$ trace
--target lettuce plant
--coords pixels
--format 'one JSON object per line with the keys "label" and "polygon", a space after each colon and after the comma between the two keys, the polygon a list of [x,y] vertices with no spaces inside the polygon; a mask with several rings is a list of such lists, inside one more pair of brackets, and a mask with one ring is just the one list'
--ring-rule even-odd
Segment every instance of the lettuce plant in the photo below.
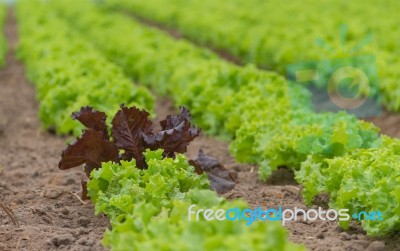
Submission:
{"label": "lettuce plant", "polygon": [[[86,127],[81,136],[67,146],[62,153],[59,168],[64,170],[84,165],[84,170],[87,176],[95,169],[99,169],[103,163],[108,162],[121,163],[121,161],[128,161],[135,160],[136,166],[141,169],[148,169],[144,154],[145,150],[153,150],[162,149],[164,156],[174,158],[177,153],[185,153],[190,142],[196,138],[200,133],[200,129],[191,124],[191,116],[188,110],[182,106],[179,115],[168,115],[165,120],[160,121],[160,130],[154,132],[154,126],[147,111],[132,107],[129,108],[122,105],[120,109],[115,115],[112,120],[110,128],[106,124],[107,117],[105,113],[94,110],[92,107],[82,107],[80,111],[72,114],[72,118],[80,122]],[[234,188],[236,181],[234,178],[216,159],[206,155],[201,150],[197,159],[190,161],[198,174],[206,173],[211,181],[211,188],[220,193],[224,193]],[[87,199],[86,182],[82,180],[83,190],[82,197]]]}
{"label": "lettuce plant", "polygon": [[127,162],[123,161],[119,164],[109,163],[103,164],[101,168],[92,172],[88,187],[89,194],[96,207],[96,213],[104,213],[111,218],[112,228],[105,233],[104,244],[114,250],[207,250],[292,250],[297,251],[306,250],[302,247],[288,242],[285,230],[276,222],[259,222],[247,227],[244,221],[237,222],[231,221],[206,221],[203,217],[198,221],[188,221],[188,209],[191,203],[203,208],[226,209],[234,207],[247,208],[246,202],[238,201],[229,202],[218,196],[215,192],[208,190],[209,183],[205,175],[198,175],[183,155],[178,154],[175,159],[163,157],[163,150],[156,151],[148,151],[144,154],[148,169],[143,170],[136,167],[135,161]]}
{"label": "lettuce plant", "polygon": [[[296,174],[296,179],[304,186],[303,193],[306,203],[311,203],[313,198],[320,193],[328,193],[330,196],[330,206],[336,208],[346,208],[353,212],[357,213],[361,211],[372,212],[381,211],[383,220],[372,220],[365,218],[362,219],[362,226],[370,235],[384,235],[394,231],[400,230],[400,221],[399,217],[400,207],[400,170],[399,166],[400,156],[400,141],[385,136],[381,147],[365,149],[355,149],[341,156],[330,159],[323,158],[318,154],[310,155],[305,162],[302,163],[302,167]],[[349,222],[342,222],[342,226],[347,228]]]}

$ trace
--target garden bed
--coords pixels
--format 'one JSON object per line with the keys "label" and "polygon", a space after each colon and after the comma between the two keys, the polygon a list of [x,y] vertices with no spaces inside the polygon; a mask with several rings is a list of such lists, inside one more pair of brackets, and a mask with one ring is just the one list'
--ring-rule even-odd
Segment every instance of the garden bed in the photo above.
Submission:
{"label": "garden bed", "polygon": [[[56,136],[42,129],[38,117],[38,104],[35,100],[35,91],[24,76],[24,67],[15,58],[15,48],[18,40],[16,21],[11,13],[8,18],[5,30],[10,49],[6,59],[6,66],[0,72],[0,169],[0,201],[11,210],[17,221],[13,222],[4,212],[0,210],[0,250],[102,250],[101,241],[105,229],[109,226],[108,219],[102,216],[94,216],[94,209],[90,202],[82,202],[79,197],[81,187],[78,181],[83,177],[81,170],[59,171],[57,165],[61,151],[64,147],[67,139]],[[188,155],[193,158],[201,147],[206,153],[215,157],[228,168],[237,171],[239,182],[233,190],[224,195],[229,199],[242,198],[253,207],[260,206],[292,208],[297,207],[306,208],[301,199],[300,192],[301,188],[294,180],[292,171],[284,168],[279,168],[265,184],[257,180],[257,167],[236,163],[229,153],[227,143],[203,135],[192,143]],[[335,222],[301,222],[288,223],[287,227],[290,233],[290,239],[298,243],[302,243],[311,250],[400,250],[400,236],[391,236],[386,239],[376,239],[368,237],[355,225],[347,232],[342,232]],[[395,127],[400,118],[387,115],[372,121],[393,136],[398,136],[399,131]],[[173,104],[167,99],[159,97],[156,108],[157,117],[162,118],[174,111]]]}

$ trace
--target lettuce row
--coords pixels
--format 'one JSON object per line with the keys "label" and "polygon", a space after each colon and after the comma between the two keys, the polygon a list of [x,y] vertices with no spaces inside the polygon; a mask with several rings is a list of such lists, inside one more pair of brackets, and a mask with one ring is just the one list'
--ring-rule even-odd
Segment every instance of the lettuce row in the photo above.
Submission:
{"label": "lettuce row", "polygon": [[3,27],[5,26],[5,21],[7,14],[7,9],[5,4],[0,2],[0,67],[4,65],[5,61],[5,57],[7,50],[7,43],[6,39],[4,35]]}
{"label": "lettuce row", "polygon": [[[111,60],[121,66],[128,75],[132,76],[144,85],[149,85],[161,94],[167,94],[173,98],[176,104],[188,106],[198,125],[209,133],[215,135],[221,135],[231,139],[241,123],[241,118],[232,115],[238,114],[237,107],[243,102],[252,103],[255,108],[258,102],[264,106],[268,103],[278,103],[279,108],[289,109],[290,104],[287,84],[283,78],[274,73],[260,71],[251,65],[243,68],[225,62],[209,51],[194,46],[188,42],[171,39],[168,34],[141,25],[122,15],[110,15],[102,12],[86,1],[82,1],[78,4],[63,1],[51,1],[52,6],[79,31],[91,41]],[[291,96],[306,106],[308,99],[296,97],[301,91],[294,91]],[[249,100],[245,95],[251,93],[254,97],[254,101]]]}
{"label": "lettuce row", "polygon": [[[188,106],[198,125],[211,134],[232,139],[231,151],[237,160],[261,165],[261,177],[265,179],[274,169],[283,164],[297,169],[309,153],[320,152],[328,157],[341,154],[351,149],[379,144],[377,129],[372,125],[358,120],[353,116],[344,113],[336,114],[331,113],[317,114],[312,112],[308,90],[300,86],[290,84],[282,77],[275,73],[259,70],[252,66],[239,67],[218,58],[207,50],[195,46],[183,40],[174,40],[166,34],[155,29],[143,26],[123,15],[106,13],[87,2],[82,1],[78,4],[74,4],[69,1],[51,1],[52,7],[78,30],[96,45],[109,59],[114,61],[141,83],[148,85],[160,93],[167,93],[178,104]],[[344,139],[332,135],[335,130],[343,134]],[[303,147],[309,143],[315,144],[313,148]],[[346,139],[351,137],[356,138],[356,143]]]}
{"label": "lettuce row", "polygon": [[[317,194],[325,192],[329,192],[330,196],[330,206],[336,208],[347,208],[352,212],[356,212],[365,211],[370,212],[379,210],[382,214],[384,220],[369,220],[363,219],[362,224],[363,228],[371,235],[384,235],[400,229],[400,140],[382,136],[382,147],[366,149],[357,149],[349,152],[342,156],[330,159],[322,158],[317,154],[308,156],[307,160],[302,163],[302,167],[296,174],[296,179],[304,186],[303,193],[306,202],[310,203]],[[341,224],[346,228],[348,225],[348,221]]]}
{"label": "lettuce row", "polygon": [[88,191],[92,200],[95,204],[97,213],[105,213],[111,219],[112,229],[107,231],[103,241],[105,245],[113,250],[234,250],[306,250],[302,247],[288,242],[286,238],[286,231],[276,222],[258,222],[248,226],[242,221],[207,221],[201,216],[199,221],[195,221],[195,215],[190,222],[188,216],[188,209],[190,205],[195,204],[197,208],[227,209],[232,207],[247,208],[246,202],[238,201],[228,202],[209,189],[209,183],[205,175],[198,175],[183,155],[179,154],[176,159],[162,158],[162,150],[146,151],[145,156],[148,167],[147,171],[136,168],[135,161],[118,163],[106,163],[98,170],[92,171],[91,180],[88,184]]}
{"label": "lettuce row", "polygon": [[[351,62],[361,55],[371,55],[375,57],[378,71],[379,84],[384,105],[389,109],[395,111],[400,111],[400,89],[398,68],[400,64],[400,60],[397,56],[400,52],[400,46],[394,42],[400,40],[400,35],[397,28],[397,10],[400,6],[399,2],[395,0],[386,1],[384,5],[373,1],[359,1],[331,0],[320,2],[311,0],[301,1],[290,1],[285,6],[278,0],[266,1],[252,0],[244,2],[239,0],[225,1],[204,0],[200,1],[174,0],[103,0],[102,3],[111,8],[122,9],[131,11],[138,15],[179,30],[183,35],[201,43],[225,50],[247,63],[253,63],[265,68],[272,69],[284,74],[288,64],[319,60],[339,59],[347,64],[359,66],[359,62]],[[367,65],[362,68],[369,76],[375,75],[374,70]],[[345,39],[344,34],[343,24],[347,25],[347,35]],[[329,66],[328,73],[335,69],[334,64]]]}
{"label": "lettuce row", "polygon": [[152,111],[154,98],[146,88],[134,86],[129,78],[125,77],[121,70],[93,48],[91,44],[82,39],[61,20],[41,5],[31,1],[19,1],[17,7],[17,13],[19,24],[19,33],[21,38],[18,51],[18,55],[24,62],[27,69],[27,76],[35,85],[37,92],[37,98],[40,102],[39,114],[44,128],[54,128],[58,134],[66,134],[72,132],[78,136],[81,132],[82,126],[70,118],[72,112],[79,110],[83,106],[90,105],[111,115],[115,113],[121,103],[131,106],[137,106]]}
{"label": "lettuce row", "polygon": [[[381,140],[377,135],[378,129],[369,123],[361,121],[344,113],[332,114],[334,113],[318,114],[307,112],[292,112],[291,116],[281,115],[277,124],[276,120],[253,121],[245,122],[237,131],[236,138],[231,144],[231,151],[238,161],[244,162],[257,163],[259,166],[259,173],[260,179],[265,181],[274,170],[279,166],[288,166],[298,170],[302,162],[306,160],[308,155],[313,154],[318,154],[323,158],[331,158],[336,156],[340,156],[353,149],[376,147],[381,144]],[[291,122],[284,122],[285,119]]]}
{"label": "lettuce row", "polygon": [[[218,59],[206,50],[191,45],[184,41],[175,41],[160,31],[145,27],[121,15],[105,13],[88,4],[80,3],[78,7],[66,1],[52,1],[52,6],[75,27],[91,40],[109,59],[114,60],[129,74],[144,84],[148,84],[161,93],[166,93],[173,97],[176,103],[187,105],[193,113],[199,125],[207,129],[209,133],[224,136],[231,139],[231,153],[240,161],[259,164],[260,179],[265,180],[277,166],[284,165],[299,170],[303,162],[311,156],[319,156],[320,161],[339,158],[350,152],[365,149],[385,149],[376,127],[345,113],[327,113],[317,114],[312,111],[309,104],[309,93],[299,86],[293,86],[277,74],[258,70],[251,66],[238,67]],[[310,176],[305,180],[300,180],[318,184],[319,176]],[[325,188],[330,194],[337,191],[333,188]],[[386,232],[393,230],[385,228]]]}

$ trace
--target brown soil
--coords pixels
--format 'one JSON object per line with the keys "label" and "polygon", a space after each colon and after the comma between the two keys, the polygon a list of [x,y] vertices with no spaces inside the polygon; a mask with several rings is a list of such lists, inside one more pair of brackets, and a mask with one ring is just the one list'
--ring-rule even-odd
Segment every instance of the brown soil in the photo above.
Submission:
{"label": "brown soil", "polygon": [[[104,216],[94,216],[93,206],[89,203],[83,204],[77,195],[80,191],[80,179],[84,177],[81,170],[60,171],[57,167],[60,154],[64,146],[65,139],[53,135],[41,129],[37,114],[38,104],[35,100],[34,89],[24,77],[24,67],[13,57],[17,39],[16,24],[13,16],[8,16],[6,34],[10,42],[10,51],[7,57],[7,65],[0,72],[0,199],[14,214],[18,222],[17,226],[0,207],[0,250],[103,250],[100,244],[103,232],[110,225]],[[201,147],[208,154],[217,157],[226,167],[237,171],[239,182],[235,189],[224,195],[228,198],[244,198],[252,207],[267,205],[271,207],[281,206],[291,208],[296,206],[305,208],[299,195],[300,187],[295,183],[292,172],[283,168],[276,171],[267,184],[257,181],[257,167],[235,163],[229,153],[227,143],[206,136],[202,136],[191,145],[188,156],[193,158]],[[302,222],[293,222],[287,226],[292,240],[299,243],[303,243],[311,250],[400,250],[400,240],[398,236],[385,240],[376,240],[365,236],[355,225],[349,233],[342,232],[335,222]],[[162,118],[174,111],[172,103],[164,99],[159,99],[157,106],[158,117]]]}
{"label": "brown soil", "polygon": [[0,250],[103,250],[100,242],[104,231],[108,225],[107,219],[103,216],[95,217],[93,207],[90,203],[83,204],[74,193],[80,193],[80,180],[83,176],[79,169],[65,172],[59,171],[57,167],[61,151],[65,143],[65,139],[50,134],[42,130],[38,118],[38,104],[35,100],[35,92],[33,86],[28,83],[24,76],[24,69],[21,63],[16,60],[14,54],[17,38],[16,24],[13,16],[9,15],[5,31],[10,44],[10,51],[7,56],[5,68],[0,71],[0,166],[0,199],[15,215],[18,220],[19,226],[14,224],[0,208]]}
{"label": "brown soil", "polygon": [[400,136],[400,114],[396,114],[392,112],[385,111],[381,116],[374,118],[367,119],[367,121],[371,122],[381,129],[381,132],[391,137],[395,137],[399,138]]}

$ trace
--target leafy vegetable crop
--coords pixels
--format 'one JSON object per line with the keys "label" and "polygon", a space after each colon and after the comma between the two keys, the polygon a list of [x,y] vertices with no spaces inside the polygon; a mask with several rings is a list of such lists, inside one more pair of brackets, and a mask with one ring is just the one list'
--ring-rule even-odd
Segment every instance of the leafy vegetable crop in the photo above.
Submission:
{"label": "leafy vegetable crop", "polygon": [[[378,140],[377,129],[372,125],[358,120],[351,115],[330,113],[322,114],[314,114],[310,108],[309,94],[305,88],[288,84],[283,78],[274,73],[258,70],[251,66],[239,67],[223,61],[208,51],[194,46],[184,41],[176,41],[160,31],[143,26],[122,15],[105,13],[89,3],[81,2],[77,5],[62,0],[50,2],[54,8],[85,36],[89,38],[109,59],[113,60],[124,68],[127,74],[134,76],[140,83],[147,84],[162,93],[167,93],[173,97],[176,103],[185,105],[192,111],[195,122],[211,134],[221,135],[234,139],[231,145],[231,151],[237,160],[260,165],[263,180],[280,165],[298,168],[307,155],[316,151],[324,154],[328,157],[339,155],[350,149],[375,145]],[[340,130],[344,138],[353,137],[358,139],[354,142],[344,139],[339,143],[340,137],[333,137],[334,130]],[[308,143],[313,144],[312,148],[302,147]],[[333,147],[338,142],[341,150]]]}
{"label": "leafy vegetable crop", "polygon": [[146,149],[164,149],[165,156],[174,157],[176,153],[182,153],[186,152],[187,144],[200,134],[200,130],[190,125],[190,116],[187,110],[182,108],[180,115],[167,117],[167,119],[160,122],[162,130],[156,133],[153,132],[153,124],[149,118],[149,113],[134,107],[128,108],[121,105],[121,109],[117,112],[112,121],[111,133],[113,140],[111,141],[106,123],[106,113],[95,111],[90,107],[84,107],[78,112],[74,113],[72,117],[82,123],[87,129],[83,132],[82,136],[72,143],[63,151],[61,160],[58,167],[63,170],[79,166],[85,164],[85,172],[88,176],[93,169],[97,169],[101,167],[101,163],[110,161],[119,163],[122,160],[130,160],[134,159],[137,166],[142,169],[147,168],[144,158],[143,153]]}
{"label": "leafy vegetable crop", "polygon": [[[391,0],[380,3],[373,1],[361,1],[331,0],[320,2],[311,0],[301,1],[289,1],[283,6],[279,0],[266,1],[252,0],[244,2],[239,0],[225,1],[204,0],[200,1],[174,0],[107,0],[100,2],[110,7],[132,11],[141,16],[179,30],[183,35],[201,43],[215,47],[229,52],[244,62],[256,64],[264,68],[272,69],[284,74],[288,64],[299,63],[310,61],[340,58],[352,58],[356,55],[375,55],[379,78],[379,86],[381,90],[384,105],[391,110],[400,111],[400,90],[398,69],[400,61],[397,56],[400,51],[400,46],[394,42],[400,39],[397,24],[397,10],[400,6],[398,1]],[[340,24],[346,24],[348,28],[346,41],[339,31]],[[349,62],[350,66],[355,62]],[[369,71],[368,67],[363,69]]]}
{"label": "leafy vegetable crop", "polygon": [[[53,128],[60,134],[66,134],[72,131],[75,135],[79,134],[82,128],[79,124],[70,119],[70,114],[83,106],[90,105],[109,114],[114,114],[120,104],[125,103],[130,106],[136,106],[152,110],[154,101],[154,97],[146,88],[133,85],[130,79],[124,76],[123,72],[116,66],[107,60],[90,45],[71,29],[53,13],[47,11],[42,5],[38,4],[33,7],[25,1],[18,3],[17,14],[19,24],[20,44],[18,52],[19,56],[25,63],[28,77],[35,85],[37,92],[37,98],[40,102],[39,114],[44,127]],[[32,8],[36,10],[32,15]]]}
{"label": "leafy vegetable crop", "polygon": [[[296,178],[304,186],[303,195],[308,204],[318,194],[324,192],[329,192],[331,201],[330,207],[341,208],[346,208],[353,212],[367,211],[368,212],[379,210],[382,214],[384,220],[369,220],[364,218],[362,222],[362,226],[369,234],[376,235],[383,235],[393,231],[400,231],[400,222],[399,218],[400,206],[400,141],[384,136],[382,140],[383,144],[380,148],[358,149],[351,151],[343,156],[330,159],[321,158],[319,155],[310,155],[306,161],[302,163],[302,167],[296,174]],[[347,227],[348,222],[345,222],[342,226]]]}
{"label": "leafy vegetable crop", "polygon": [[[195,161],[187,161],[183,155],[190,141],[200,133],[199,129],[190,125],[190,113],[183,107],[179,115],[171,116],[160,122],[161,128],[160,132],[154,132],[147,111],[122,106],[113,119],[111,129],[107,129],[105,113],[95,111],[89,107],[84,107],[78,112],[74,113],[72,117],[87,127],[82,136],[65,149],[59,164],[60,169],[66,169],[85,164],[85,171],[91,179],[84,187],[90,198],[95,204],[97,213],[104,213],[111,218],[112,229],[107,231],[103,243],[114,250],[141,250],[145,248],[171,250],[305,250],[301,247],[287,242],[285,232],[278,223],[258,223],[248,228],[244,222],[209,222],[203,219],[199,221],[187,221],[187,209],[192,203],[198,206],[223,208],[234,207],[247,207],[244,202],[226,202],[223,198],[219,198],[216,193],[208,190],[210,186],[215,190],[225,192],[228,186],[233,187],[227,180],[227,171],[214,159],[201,152]],[[209,181],[204,173],[208,173]],[[111,132],[111,138],[107,131]]]}
{"label": "leafy vegetable crop", "polygon": [[[114,60],[142,83],[148,84],[162,93],[167,92],[177,103],[186,105],[192,110],[197,122],[211,133],[232,138],[231,151],[238,160],[258,164],[261,179],[266,179],[277,166],[285,165],[299,171],[296,175],[300,175],[308,159],[318,156],[319,162],[342,158],[356,151],[368,155],[368,151],[387,151],[378,133],[378,129],[371,124],[357,119],[353,116],[343,113],[327,113],[317,114],[312,111],[309,104],[309,93],[300,86],[292,86],[276,74],[258,70],[251,66],[238,67],[218,59],[206,50],[197,48],[184,41],[175,41],[159,31],[145,27],[121,15],[105,13],[91,5],[81,3],[77,6],[63,1],[51,2],[54,8],[85,36],[92,40],[97,47],[105,53],[109,59]],[[318,180],[322,177],[315,175],[307,175],[304,179],[298,178],[301,183],[321,184],[318,191],[325,191],[334,196],[338,191],[339,186],[328,186]],[[393,223],[385,223],[380,225],[386,227],[382,234],[395,230]],[[375,206],[363,200],[361,206],[369,210]],[[368,176],[368,180],[375,188],[376,176]],[[379,234],[369,229],[365,229],[371,234]],[[131,43],[137,45],[133,48],[127,49]],[[384,219],[383,222],[393,222],[393,219]],[[392,201],[394,207],[398,202]],[[349,176],[354,174],[349,170]],[[103,36],[105,32],[110,36]],[[351,170],[352,166],[345,166]],[[336,205],[333,198],[332,205]]]}
{"label": "leafy vegetable crop", "polygon": [[[270,173],[280,165],[285,165],[297,170],[298,180],[310,188],[304,191],[307,201],[322,190],[331,194],[332,205],[337,206],[342,198],[335,199],[342,186],[338,182],[333,185],[325,181],[331,177],[323,170],[332,161],[346,159],[344,168],[349,169],[343,182],[356,177],[356,172],[352,172],[353,168],[345,164],[356,151],[364,157],[366,163],[371,157],[369,152],[378,151],[393,153],[384,138],[380,138],[377,128],[371,124],[358,120],[353,116],[343,113],[335,114],[331,113],[317,114],[312,111],[309,104],[309,93],[300,86],[292,86],[277,74],[259,70],[251,66],[239,67],[219,59],[209,51],[198,48],[184,41],[175,41],[162,32],[143,26],[121,15],[105,13],[88,2],[82,1],[78,4],[66,0],[48,1],[46,7],[49,13],[54,11],[64,18],[84,36],[92,41],[96,48],[103,52],[108,58],[124,68],[125,72],[132,76],[142,83],[151,86],[160,93],[172,95],[176,103],[188,106],[199,124],[210,133],[232,139],[231,150],[238,160],[254,163],[260,165],[260,177],[265,180]],[[397,229],[399,218],[390,218],[383,221],[377,228],[386,228],[381,233],[386,233]],[[372,210],[376,205],[379,209],[384,201],[375,200],[373,205],[365,200],[359,200],[359,208]],[[323,164],[319,172],[318,165],[311,165],[316,174],[302,175],[311,159]],[[376,174],[364,177],[371,186],[370,188],[380,190]],[[395,196],[390,202],[393,209],[399,202]],[[376,166],[386,165],[383,159],[377,159]],[[379,232],[364,225],[369,233],[374,234]],[[120,229],[122,233],[126,228],[124,224]],[[134,165],[142,166],[144,162]]]}
{"label": "leafy vegetable crop", "polygon": [[288,242],[285,231],[277,222],[259,222],[247,227],[244,221],[237,222],[229,221],[207,221],[201,217],[199,221],[189,221],[187,214],[188,207],[193,204],[201,208],[218,208],[225,209],[233,207],[247,208],[246,202],[238,201],[228,202],[222,198],[218,197],[216,193],[208,190],[208,182],[205,176],[196,174],[194,167],[190,166],[184,155],[178,154],[175,159],[165,158],[162,150],[148,151],[144,154],[148,169],[144,170],[138,169],[134,161],[130,162],[122,161],[121,164],[105,163],[101,169],[93,171],[88,186],[89,193],[96,206],[96,213],[106,213],[111,219],[112,229],[107,231],[104,240],[104,244],[114,250],[240,250],[306,250],[302,247]]}
{"label": "leafy vegetable crop", "polygon": [[[99,169],[104,162],[110,162],[119,163],[122,161],[128,161],[135,160],[135,165],[142,170],[148,168],[143,153],[147,150],[153,150],[162,149],[165,157],[174,158],[176,153],[185,153],[190,142],[200,134],[200,129],[192,126],[190,122],[191,118],[189,112],[186,108],[182,107],[179,115],[170,115],[164,120],[160,121],[161,130],[154,132],[153,122],[149,119],[150,114],[144,110],[141,110],[135,107],[128,108],[122,105],[120,109],[113,118],[111,123],[113,127],[109,128],[106,123],[107,118],[104,112],[95,111],[92,107],[82,107],[80,111],[72,114],[72,118],[82,123],[86,128],[77,140],[68,145],[62,154],[61,160],[58,167],[63,170],[84,165],[84,170],[88,177],[94,169]],[[209,175],[212,189],[221,193],[231,190],[235,185],[235,180],[223,166],[215,159],[206,155],[201,151],[199,157],[195,160],[190,162],[196,167],[196,172],[200,174],[205,172]],[[86,182],[82,182],[83,186],[83,198],[86,198]]]}

